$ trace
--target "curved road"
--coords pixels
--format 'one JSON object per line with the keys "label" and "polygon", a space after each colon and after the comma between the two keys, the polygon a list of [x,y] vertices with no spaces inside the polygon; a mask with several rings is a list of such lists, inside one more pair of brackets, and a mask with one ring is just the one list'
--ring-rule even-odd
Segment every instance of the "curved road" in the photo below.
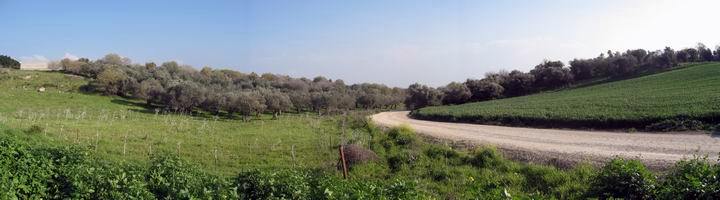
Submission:
{"label": "curved road", "polygon": [[706,134],[628,133],[596,131],[546,129],[508,127],[458,123],[439,122],[410,119],[406,110],[396,112],[384,112],[371,116],[372,120],[380,126],[391,127],[405,124],[413,128],[416,132],[440,139],[446,139],[454,141],[468,141],[475,144],[490,144],[502,149],[507,149],[527,154],[538,155],[554,159],[573,162],[583,161],[598,162],[617,156],[632,158],[639,158],[651,167],[662,168],[684,158],[691,158],[695,155],[708,155],[714,161],[720,151],[720,138]]}

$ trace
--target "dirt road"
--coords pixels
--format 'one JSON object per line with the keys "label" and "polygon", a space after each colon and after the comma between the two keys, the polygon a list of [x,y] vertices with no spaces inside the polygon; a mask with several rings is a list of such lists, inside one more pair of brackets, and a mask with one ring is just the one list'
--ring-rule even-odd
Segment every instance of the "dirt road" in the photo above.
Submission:
{"label": "dirt road", "polygon": [[593,131],[525,128],[439,122],[417,120],[409,118],[406,111],[398,112],[384,112],[371,116],[372,120],[379,125],[389,127],[405,124],[413,128],[416,132],[437,138],[455,141],[463,141],[478,144],[490,144],[502,149],[526,154],[520,157],[546,157],[541,159],[559,160],[573,162],[586,161],[599,163],[615,156],[619,156],[631,158],[639,158],[651,167],[658,168],[664,168],[683,158],[690,158],[694,155],[708,155],[714,161],[720,151],[720,138],[711,136],[707,134],[672,134],[650,133],[628,133]]}

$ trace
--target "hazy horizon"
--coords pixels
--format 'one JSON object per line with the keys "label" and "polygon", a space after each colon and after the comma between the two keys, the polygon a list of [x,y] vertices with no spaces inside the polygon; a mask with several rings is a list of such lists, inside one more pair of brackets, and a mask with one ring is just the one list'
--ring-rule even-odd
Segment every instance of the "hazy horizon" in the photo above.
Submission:
{"label": "hazy horizon", "polygon": [[545,59],[567,61],[576,58],[590,58],[608,50],[619,51],[638,48],[656,50],[668,46],[677,49],[695,46],[699,41],[712,48],[720,43],[720,27],[714,26],[714,9],[720,7],[720,1],[624,1],[616,0],[597,2],[554,1],[513,1],[491,2],[467,1],[438,2],[428,1],[302,1],[219,1],[211,3],[196,3],[189,1],[148,2],[134,1],[99,3],[88,1],[57,2],[53,1],[0,1],[0,25],[6,29],[0,53],[21,59],[44,59],[57,60],[66,56],[96,59],[108,53],[116,53],[131,58],[134,63],[176,61],[199,68],[206,66],[249,72],[284,74],[311,78],[320,75],[350,83],[369,82],[404,87],[415,82],[436,86],[471,78],[480,78],[487,72],[516,69],[527,70]]}

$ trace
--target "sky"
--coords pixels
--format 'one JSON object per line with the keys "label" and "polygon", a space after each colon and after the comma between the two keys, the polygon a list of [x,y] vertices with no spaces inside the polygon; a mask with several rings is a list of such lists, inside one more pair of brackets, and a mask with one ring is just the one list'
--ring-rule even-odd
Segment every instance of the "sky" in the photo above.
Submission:
{"label": "sky", "polygon": [[347,83],[369,82],[404,87],[416,82],[439,87],[453,81],[463,81],[468,78],[482,78],[486,72],[517,69],[525,71],[546,59],[566,62],[575,58],[590,58],[608,50],[619,51],[638,48],[656,50],[669,46],[677,49],[696,46],[699,41],[712,48],[720,43],[720,28],[716,14],[720,1],[708,0],[634,0],[581,1],[567,0],[546,1],[516,0],[503,1],[459,0],[438,1],[426,0],[305,0],[211,1],[143,1],[135,0],[113,1],[74,1],[0,0],[0,53],[26,61],[57,60],[67,57],[99,58],[108,53],[116,53],[129,58],[135,63],[175,61],[199,68],[205,66],[249,72],[285,74],[297,77],[314,77],[320,75],[333,79],[342,79]]}

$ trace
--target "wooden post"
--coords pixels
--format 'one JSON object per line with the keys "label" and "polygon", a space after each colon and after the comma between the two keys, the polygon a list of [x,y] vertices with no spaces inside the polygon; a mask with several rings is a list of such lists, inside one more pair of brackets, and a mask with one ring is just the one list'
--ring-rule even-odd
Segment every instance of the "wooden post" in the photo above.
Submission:
{"label": "wooden post", "polygon": [[339,152],[342,164],[343,172],[343,176],[346,180],[347,179],[348,173],[346,161],[344,151],[343,145],[340,145],[339,150]]}

